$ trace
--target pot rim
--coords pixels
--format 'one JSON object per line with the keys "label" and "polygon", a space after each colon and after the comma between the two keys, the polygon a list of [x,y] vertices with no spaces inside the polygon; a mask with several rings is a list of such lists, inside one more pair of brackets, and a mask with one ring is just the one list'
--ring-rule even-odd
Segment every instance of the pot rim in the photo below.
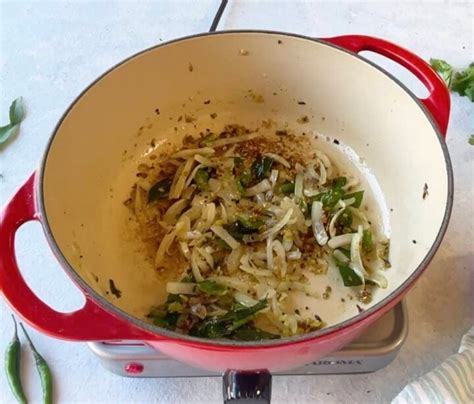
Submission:
{"label": "pot rim", "polygon": [[[105,310],[114,314],[126,321],[131,322],[134,326],[153,334],[192,345],[198,345],[218,348],[268,348],[314,340],[322,339],[336,333],[360,323],[381,310],[406,292],[426,268],[438,249],[447,229],[453,205],[453,170],[447,146],[433,117],[419,98],[414,95],[402,82],[373,62],[340,46],[335,45],[324,40],[294,33],[268,30],[247,30],[243,29],[200,33],[178,38],[149,47],[134,54],[117,63],[100,75],[74,98],[55,126],[49,139],[41,161],[37,181],[37,199],[42,225],[48,242],[54,254],[63,268],[77,285],[101,307]],[[185,335],[150,324],[131,315],[113,304],[94,290],[76,271],[63,254],[55,239],[47,218],[44,201],[44,190],[43,183],[48,156],[54,140],[64,120],[80,99],[102,79],[117,68],[148,52],[172,44],[202,37],[229,34],[256,34],[282,36],[301,39],[339,50],[374,68],[389,79],[393,81],[407,93],[423,112],[431,125],[438,139],[443,153],[447,177],[447,201],[442,223],[432,245],[419,265],[403,283],[391,293],[373,306],[351,318],[322,329],[313,332],[290,337],[286,337],[276,340],[250,341],[212,340]]]}

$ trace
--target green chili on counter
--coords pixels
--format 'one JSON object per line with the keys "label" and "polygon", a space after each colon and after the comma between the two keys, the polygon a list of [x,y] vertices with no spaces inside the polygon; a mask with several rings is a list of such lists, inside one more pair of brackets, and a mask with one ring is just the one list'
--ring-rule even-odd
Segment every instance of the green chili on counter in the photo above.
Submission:
{"label": "green chili on counter", "polygon": [[53,391],[52,380],[52,375],[49,367],[47,363],[44,359],[39,353],[36,349],[31,340],[26,330],[20,321],[20,326],[22,329],[24,334],[28,341],[29,346],[32,352],[34,357],[37,370],[39,374],[43,392],[43,404],[52,404],[52,395]]}
{"label": "green chili on counter", "polygon": [[26,404],[27,400],[24,393],[21,382],[20,369],[21,345],[18,337],[17,328],[17,324],[13,315],[12,314],[12,318],[14,323],[14,333],[13,337],[11,341],[8,345],[5,354],[5,369],[7,378],[12,392],[18,402],[22,404]]}

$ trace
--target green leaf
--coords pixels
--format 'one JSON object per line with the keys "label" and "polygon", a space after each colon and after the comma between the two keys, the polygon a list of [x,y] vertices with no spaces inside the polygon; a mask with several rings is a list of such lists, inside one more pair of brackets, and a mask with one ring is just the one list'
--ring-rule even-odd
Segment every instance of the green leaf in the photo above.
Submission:
{"label": "green leaf", "polygon": [[245,188],[247,188],[251,181],[252,176],[250,171],[246,169],[243,169],[237,177],[236,180],[237,187],[240,193],[242,194],[245,192]]}
{"label": "green leaf", "polygon": [[204,168],[199,168],[201,169],[198,169],[193,179],[196,184],[200,190],[205,191],[207,191],[209,187],[209,174],[208,170]]}
{"label": "green leaf", "polygon": [[363,229],[362,246],[363,250],[366,252],[371,252],[373,249],[373,243],[372,234],[370,230],[368,229],[364,230]]}
{"label": "green leaf", "polygon": [[240,215],[237,219],[238,223],[247,231],[251,233],[258,231],[260,227],[264,225],[264,221],[256,217],[244,215]]}
{"label": "green leaf", "polygon": [[336,205],[343,195],[343,191],[339,188],[335,188],[328,191],[321,193],[317,195],[313,198],[313,201],[320,201],[322,202],[324,207],[327,208],[332,208]]}
{"label": "green leaf", "polygon": [[469,139],[468,142],[470,145],[474,145],[474,134],[471,134]]}
{"label": "green leaf", "polygon": [[453,69],[451,65],[444,61],[439,59],[430,59],[430,64],[444,80],[450,91],[456,92],[462,96],[466,96],[474,103],[474,63],[471,63],[466,69],[457,71]]}
{"label": "green leaf", "polygon": [[23,120],[24,114],[24,109],[22,97],[18,97],[18,98],[14,100],[10,106],[9,111],[9,113],[10,125],[14,125],[18,124]]}
{"label": "green leaf", "polygon": [[453,69],[451,65],[445,61],[440,59],[430,59],[430,63],[434,70],[442,77],[446,84],[449,89],[451,86],[451,79],[453,71]]}
{"label": "green leaf", "polygon": [[280,337],[279,335],[273,334],[254,327],[248,326],[244,326],[234,331],[230,336],[230,339],[244,341],[268,340],[269,339],[279,339]]}
{"label": "green leaf", "polygon": [[273,159],[269,157],[264,156],[266,157],[259,156],[254,162],[251,167],[251,170],[253,177],[256,181],[260,181],[267,177],[270,172],[271,168],[273,164]]}
{"label": "green leaf", "polygon": [[209,145],[207,144],[211,143],[219,138],[220,137],[216,134],[214,133],[210,133],[208,134],[202,138],[199,144],[202,146]]}
{"label": "green leaf", "polygon": [[361,279],[360,278],[355,272],[355,271],[346,264],[338,260],[335,260],[344,284],[345,287],[359,286],[363,284]]}
{"label": "green leaf", "polygon": [[279,185],[278,190],[279,193],[288,194],[294,193],[295,186],[294,182],[289,181],[285,181],[285,182]]}
{"label": "green leaf", "polygon": [[190,334],[199,337],[215,339],[218,338],[222,338],[231,335],[236,330],[252,320],[257,312],[267,307],[266,301],[259,301],[258,303],[251,307],[244,306],[238,303],[234,304],[230,310],[223,316],[214,318],[206,319],[198,323],[191,329]]}
{"label": "green leaf", "polygon": [[343,229],[346,228],[350,228],[351,225],[353,220],[352,214],[350,210],[346,209],[340,214],[340,215],[337,220],[337,221],[336,225],[342,227]]}
{"label": "green leaf", "polygon": [[334,188],[338,188],[339,189],[343,187],[347,182],[347,178],[345,177],[338,177],[334,179],[333,179],[332,183],[332,187]]}
{"label": "green leaf", "polygon": [[452,77],[451,88],[452,91],[457,92],[462,96],[467,96],[470,100],[474,102],[474,64],[471,64],[468,68],[463,71],[455,72]]}
{"label": "green leaf", "polygon": [[1,144],[5,142],[11,137],[16,135],[20,127],[19,123],[14,125],[8,125],[1,127],[0,128],[0,144]]}
{"label": "green leaf", "polygon": [[180,314],[176,312],[177,313],[171,313],[169,312],[159,317],[154,317],[153,320],[154,325],[171,330],[175,330]]}
{"label": "green leaf", "polygon": [[170,177],[171,178],[166,178],[159,181],[153,185],[150,189],[148,193],[148,203],[159,199],[163,199],[167,197],[172,183],[172,178]]}
{"label": "green leaf", "polygon": [[219,296],[223,295],[227,292],[227,288],[225,286],[218,283],[214,281],[206,280],[208,281],[203,281],[198,283],[197,286],[198,290],[208,295],[213,296]]}
{"label": "green leaf", "polygon": [[223,226],[228,232],[231,236],[238,240],[242,240],[244,235],[256,233],[261,225],[259,221],[252,222],[248,221],[244,221],[244,224],[239,220],[228,225]]}
{"label": "green leaf", "polygon": [[359,191],[344,195],[343,198],[345,200],[352,199],[350,198],[355,198],[355,202],[350,206],[357,208],[358,208],[361,206],[364,194],[364,191]]}

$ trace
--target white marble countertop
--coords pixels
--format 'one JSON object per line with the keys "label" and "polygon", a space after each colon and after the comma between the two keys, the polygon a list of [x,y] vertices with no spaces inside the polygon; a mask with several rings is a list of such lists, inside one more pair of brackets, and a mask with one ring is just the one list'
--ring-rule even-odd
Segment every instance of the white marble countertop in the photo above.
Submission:
{"label": "white marble countertop", "polygon": [[[20,94],[25,98],[27,114],[18,137],[0,150],[0,205],[4,204],[37,166],[51,131],[62,113],[79,92],[101,73],[125,57],[159,42],[207,30],[218,6],[219,0],[135,1],[0,1],[0,123],[5,124],[9,103]],[[453,163],[455,180],[455,199],[451,222],[442,246],[427,271],[408,296],[410,329],[408,339],[396,359],[388,367],[373,374],[336,376],[280,377],[274,379],[273,403],[301,402],[387,402],[396,395],[407,382],[423,374],[457,350],[461,337],[474,322],[473,229],[473,173],[474,147],[468,144],[468,135],[474,132],[474,104],[454,94],[447,141]],[[387,2],[275,1],[231,1],[219,29],[253,28],[291,31],[316,37],[355,33],[384,37],[410,49],[424,58],[440,57],[460,67],[474,61],[473,34],[474,4],[468,1]],[[56,402],[217,403],[221,401],[221,378],[177,379],[123,379],[104,370],[85,345],[50,339],[32,330],[33,339],[54,370]],[[68,311],[80,306],[82,298],[51,255],[39,224],[29,223],[19,231],[16,242],[18,258],[24,276],[40,297],[57,309]],[[39,402],[41,395],[31,356],[24,354],[25,387],[33,402]],[[0,298],[0,351],[4,350],[11,336],[10,310]],[[411,88],[419,92],[422,86],[400,69],[393,70],[393,64],[381,61],[386,68],[395,72]],[[5,373],[0,371],[0,402],[14,402],[7,385]]]}

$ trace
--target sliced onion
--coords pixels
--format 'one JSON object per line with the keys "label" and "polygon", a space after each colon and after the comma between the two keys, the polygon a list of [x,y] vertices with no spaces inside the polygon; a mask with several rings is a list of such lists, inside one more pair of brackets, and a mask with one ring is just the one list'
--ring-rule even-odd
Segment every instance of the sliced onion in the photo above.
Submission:
{"label": "sliced onion", "polygon": [[264,239],[268,237],[278,233],[289,221],[293,213],[293,209],[291,207],[286,213],[282,219],[272,227],[268,229],[260,235],[260,239]]}
{"label": "sliced onion", "polygon": [[348,263],[349,262],[349,258],[343,253],[339,250],[337,250],[337,249],[333,251],[333,256],[339,261],[344,263]]}
{"label": "sliced onion", "polygon": [[267,156],[271,158],[277,162],[288,168],[292,168],[290,164],[286,159],[281,156],[277,154],[271,153],[265,153],[265,156]]}
{"label": "sliced onion", "polygon": [[345,234],[337,236],[332,238],[328,241],[328,245],[331,249],[335,249],[351,244],[352,240],[352,237],[354,233],[348,233],[350,234]]}
{"label": "sliced onion", "polygon": [[196,283],[174,282],[167,282],[166,287],[166,289],[167,293],[172,294],[178,294],[191,295],[195,294]]}
{"label": "sliced onion", "polygon": [[271,299],[276,295],[276,291],[274,289],[267,285],[262,283],[258,283],[254,288],[257,294],[257,298],[260,300],[265,299]]}
{"label": "sliced onion", "polygon": [[169,199],[175,199],[179,198],[184,188],[186,180],[190,173],[194,164],[194,160],[190,157],[184,164],[178,168],[172,183],[169,194]]}
{"label": "sliced onion", "polygon": [[266,257],[267,265],[268,269],[273,270],[273,248],[272,243],[273,241],[271,237],[268,237],[266,243]]}
{"label": "sliced onion", "polygon": [[251,274],[255,276],[259,276],[266,277],[273,276],[273,273],[267,269],[259,269],[254,267],[250,261],[249,258],[248,254],[245,254],[241,257],[240,262],[240,269],[245,272]]}
{"label": "sliced onion", "polygon": [[378,286],[384,289],[387,288],[388,284],[388,282],[384,275],[379,271],[378,271],[366,276],[366,280],[369,280],[376,284]]}
{"label": "sliced onion", "polygon": [[253,133],[237,136],[232,137],[223,139],[219,139],[210,143],[210,145],[216,148],[219,147],[227,145],[232,144],[248,141],[254,139],[263,135],[263,134],[259,132],[254,132],[256,133]]}
{"label": "sliced onion", "polygon": [[325,166],[325,172],[327,173],[327,177],[331,177],[332,171],[332,165],[330,160],[324,153],[319,150],[315,150],[315,153],[318,158],[322,161],[324,166]]}
{"label": "sliced onion", "polygon": [[246,307],[251,307],[257,304],[259,302],[248,295],[244,293],[240,292],[235,292],[234,295],[235,300]]}
{"label": "sliced onion", "polygon": [[211,269],[215,268],[214,267],[214,260],[211,253],[209,252],[205,249],[196,247],[195,249],[197,249],[198,253],[204,258]]}
{"label": "sliced onion", "polygon": [[274,169],[271,172],[269,179],[269,180],[271,184],[272,188],[274,187],[278,178],[279,172],[278,170]]}
{"label": "sliced onion", "polygon": [[272,244],[272,247],[276,254],[280,262],[280,271],[282,279],[286,274],[287,270],[287,268],[286,255],[283,246],[279,240],[274,240]]}
{"label": "sliced onion", "polygon": [[216,282],[225,286],[239,291],[246,292],[246,291],[251,289],[251,285],[241,280],[234,277],[224,276],[212,276],[208,278],[208,279]]}
{"label": "sliced onion", "polygon": [[213,232],[219,237],[223,240],[233,249],[239,248],[240,246],[239,242],[234,239],[222,226],[214,225],[210,227],[212,232]]}
{"label": "sliced onion", "polygon": [[357,217],[362,223],[363,229],[369,229],[370,227],[369,222],[367,218],[363,212],[359,209],[352,207],[349,208],[349,209],[353,215]]}
{"label": "sliced onion", "polygon": [[204,156],[198,154],[194,156],[194,159],[202,165],[202,166],[213,167],[216,165],[211,160]]}
{"label": "sliced onion", "polygon": [[315,238],[319,245],[325,245],[328,241],[328,236],[324,227],[322,220],[323,208],[323,204],[319,201],[314,201],[312,205],[311,214],[312,225]]}
{"label": "sliced onion", "polygon": [[205,148],[185,149],[180,151],[172,155],[173,158],[187,158],[198,154],[203,155],[211,155],[215,153],[215,149],[208,147],[203,147]]}
{"label": "sliced onion", "polygon": [[228,217],[227,210],[225,206],[222,202],[219,202],[220,212],[221,220],[225,223],[229,222],[228,221]]}
{"label": "sliced onion", "polygon": [[337,211],[332,218],[329,225],[329,234],[331,238],[335,237],[336,235],[336,230],[335,225],[337,221],[340,216],[344,211],[346,208],[344,204],[344,202],[340,201],[344,206]]}
{"label": "sliced onion", "polygon": [[191,256],[190,251],[188,244],[184,241],[180,241],[179,244],[180,250],[185,258],[189,260],[190,260]]}
{"label": "sliced onion", "polygon": [[227,258],[226,262],[229,273],[232,273],[238,270],[240,263],[240,259],[242,255],[242,249],[239,245],[239,247],[232,250]]}
{"label": "sliced onion", "polygon": [[300,250],[298,248],[297,250],[291,251],[287,253],[287,256],[288,260],[299,260],[301,258],[302,254]]}
{"label": "sliced onion", "polygon": [[203,207],[202,211],[201,220],[197,223],[195,231],[196,230],[203,232],[207,231],[211,226],[215,219],[216,213],[216,207],[214,203],[208,203]]}
{"label": "sliced onion", "polygon": [[164,259],[165,255],[166,252],[173,242],[175,238],[176,233],[175,231],[171,231],[171,232],[165,235],[162,240],[157,251],[155,258],[155,267],[160,267],[161,264]]}
{"label": "sliced onion", "polygon": [[191,256],[191,264],[192,272],[194,277],[197,282],[201,282],[204,281],[204,277],[202,276],[201,271],[199,265],[199,258],[197,248],[193,248]]}
{"label": "sliced onion", "polygon": [[271,189],[272,187],[270,183],[266,178],[259,183],[250,188],[248,188],[245,192],[245,196],[250,197],[254,196],[258,194],[263,193]]}
{"label": "sliced onion", "polygon": [[304,177],[303,173],[298,173],[295,178],[295,184],[294,193],[296,198],[298,199],[302,198],[303,194],[303,185]]}
{"label": "sliced onion", "polygon": [[314,167],[315,164],[316,163],[312,162],[307,166],[307,171],[306,171],[308,176],[313,179],[317,180],[321,177],[320,176],[316,171]]}
{"label": "sliced onion", "polygon": [[152,186],[152,184],[148,181],[146,179],[140,178],[136,183],[136,184],[147,192],[149,191]]}
{"label": "sliced onion", "polygon": [[285,229],[284,233],[283,231],[282,243],[284,248],[286,252],[290,251],[293,245],[293,238],[292,233],[289,229]]}
{"label": "sliced onion", "polygon": [[185,199],[180,199],[171,205],[163,216],[162,219],[165,223],[170,224],[176,223],[177,216],[181,214],[181,212],[185,209],[189,202]]}
{"label": "sliced onion", "polygon": [[319,185],[323,185],[326,183],[327,179],[327,173],[326,168],[323,162],[320,159],[319,163],[320,173],[319,181]]}
{"label": "sliced onion", "polygon": [[364,275],[368,275],[363,265],[360,253],[360,246],[362,235],[362,226],[358,226],[358,232],[353,234],[351,244],[351,257],[350,266],[359,277],[362,281],[363,285],[365,283],[364,279]]}
{"label": "sliced onion", "polygon": [[203,164],[198,164],[192,171],[188,178],[187,179],[185,183],[185,186],[188,187],[191,183],[195,176],[198,170],[202,168],[203,166]]}

